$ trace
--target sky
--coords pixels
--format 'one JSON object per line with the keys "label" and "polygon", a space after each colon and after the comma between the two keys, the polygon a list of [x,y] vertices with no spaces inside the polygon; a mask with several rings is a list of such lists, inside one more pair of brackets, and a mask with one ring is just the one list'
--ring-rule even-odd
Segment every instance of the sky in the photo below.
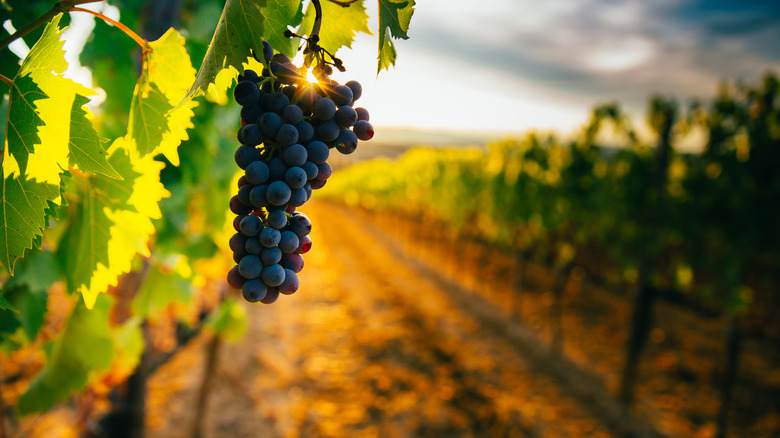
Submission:
{"label": "sky", "polygon": [[495,134],[516,133],[536,129],[572,132],[585,123],[593,105],[615,100],[638,121],[643,117],[648,96],[652,93],[672,94],[684,104],[692,99],[713,97],[722,79],[740,79],[756,82],[765,71],[780,72],[780,1],[670,0],[560,0],[556,1],[506,0],[454,1],[450,0],[418,0],[407,40],[396,40],[398,58],[395,67],[376,76],[376,36],[359,35],[350,51],[338,52],[349,70],[336,80],[358,79],[365,88],[360,103],[370,109],[372,123],[378,126]]}
{"label": "sky", "polygon": [[[407,40],[395,40],[398,56],[395,66],[376,75],[377,38],[376,1],[366,0],[373,35],[358,34],[351,50],[343,49],[337,54],[347,67],[347,73],[335,73],[333,77],[343,83],[354,78],[363,84],[364,92],[359,104],[369,109],[374,126],[409,132],[421,131],[442,132],[464,136],[475,133],[496,137],[533,130],[555,130],[565,134],[574,132],[586,122],[593,105],[616,100],[638,123],[642,119],[648,96],[653,92],[674,95],[684,104],[694,98],[710,98],[723,79],[757,81],[765,71],[780,72],[780,0],[559,0],[553,1],[521,0],[418,0]],[[68,52],[75,58],[85,41],[74,34],[65,39],[74,47]],[[78,26],[88,31],[93,24],[91,15],[77,14],[74,19],[84,19]],[[103,12],[118,19],[117,8],[109,8]]]}

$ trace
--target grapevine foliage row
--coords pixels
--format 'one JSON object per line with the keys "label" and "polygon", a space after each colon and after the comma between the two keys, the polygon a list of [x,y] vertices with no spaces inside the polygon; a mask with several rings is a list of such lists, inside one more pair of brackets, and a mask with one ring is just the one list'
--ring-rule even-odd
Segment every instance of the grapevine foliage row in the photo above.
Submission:
{"label": "grapevine foliage row", "polygon": [[[262,41],[270,41],[281,55],[293,56],[298,43],[284,34],[291,29],[302,36],[312,33],[316,11],[301,0],[258,1],[244,0],[185,2],[190,11],[179,10],[182,31],[153,27],[154,3],[120,2],[120,24],[107,17],[109,6],[91,12],[77,7],[87,1],[65,0],[53,6],[37,2],[3,2],[0,6],[0,20],[21,29],[28,23],[41,23],[22,36],[32,47],[22,60],[5,47],[14,38],[6,34],[0,42],[0,80],[5,83],[0,109],[7,117],[0,125],[3,144],[0,174],[0,355],[17,355],[45,351],[46,360],[33,379],[11,396],[20,414],[44,411],[73,393],[97,382],[122,382],[134,369],[144,348],[143,321],[171,314],[176,318],[191,320],[201,312],[193,298],[196,288],[224,275],[229,225],[224,202],[236,177],[235,172],[229,108],[200,104],[192,98],[205,94],[208,100],[226,104],[228,87],[250,66],[262,73],[255,56],[262,54]],[[364,1],[350,2],[347,7],[325,1],[319,44],[331,54],[351,45],[357,32],[370,33]],[[81,54],[81,62],[93,70],[94,90],[68,79],[63,43],[69,11],[71,15],[90,13],[101,18]],[[414,0],[378,0],[378,71],[394,64],[395,52],[390,38],[407,38]],[[212,314],[207,325],[226,336],[240,336],[243,310],[228,298]],[[126,297],[121,280],[130,271],[143,279]],[[100,92],[106,100],[96,107],[89,102]],[[199,69],[193,68],[191,58],[203,59]],[[82,346],[100,346],[100,355]],[[123,25],[124,32],[101,22]],[[129,29],[145,29],[142,38]]]}

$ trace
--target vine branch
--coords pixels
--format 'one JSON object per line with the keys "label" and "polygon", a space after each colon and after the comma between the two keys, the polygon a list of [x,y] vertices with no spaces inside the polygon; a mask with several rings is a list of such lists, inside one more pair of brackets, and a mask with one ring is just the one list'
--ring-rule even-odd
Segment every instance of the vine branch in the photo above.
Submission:
{"label": "vine branch", "polygon": [[0,75],[0,81],[1,81],[11,86],[13,85],[13,81],[5,76],[1,74]]}
{"label": "vine branch", "polygon": [[149,46],[146,40],[142,38],[133,31],[123,24],[119,22],[108,17],[102,13],[78,7],[72,7],[69,11],[85,12],[93,15],[101,19],[106,22],[111,24],[115,26],[121,30],[136,42],[145,51],[149,50]]}
{"label": "vine branch", "polygon": [[73,9],[76,5],[106,1],[107,0],[63,0],[58,2],[48,11],[12,34],[8,37],[0,41],[0,50],[7,48],[10,43],[27,35],[59,14]]}

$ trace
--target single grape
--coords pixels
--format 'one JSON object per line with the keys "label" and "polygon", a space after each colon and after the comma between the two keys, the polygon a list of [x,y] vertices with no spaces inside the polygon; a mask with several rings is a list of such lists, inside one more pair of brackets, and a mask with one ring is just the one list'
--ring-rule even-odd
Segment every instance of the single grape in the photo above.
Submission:
{"label": "single grape", "polygon": [[308,158],[312,163],[319,164],[326,162],[329,156],[329,150],[328,146],[324,143],[320,141],[311,141],[306,147]]}
{"label": "single grape", "polygon": [[261,159],[260,152],[256,147],[247,145],[242,145],[236,150],[234,158],[237,164],[241,169],[245,169],[252,162],[257,161]]}
{"label": "single grape", "polygon": [[266,222],[269,227],[276,229],[280,229],[287,225],[287,216],[284,210],[277,210],[269,212]]}
{"label": "single grape", "polygon": [[255,124],[257,120],[263,113],[262,109],[260,105],[256,103],[256,104],[242,108],[240,114],[243,121],[248,124]]}
{"label": "single grape", "polygon": [[294,104],[289,104],[284,110],[282,114],[285,121],[290,124],[295,125],[300,124],[303,120],[303,111],[299,106]]}
{"label": "single grape", "polygon": [[262,133],[265,137],[270,139],[275,138],[277,134],[283,123],[281,117],[277,114],[273,112],[267,112],[262,114],[258,120],[258,124],[260,127]]}
{"label": "single grape", "polygon": [[290,63],[291,61],[289,57],[281,53],[277,53],[276,55],[275,53],[271,59],[274,62],[282,64],[285,63]]}
{"label": "single grape", "polygon": [[246,280],[240,273],[238,269],[238,265],[234,265],[229,271],[227,275],[227,281],[229,285],[233,288],[237,289],[241,289],[244,284]]}
{"label": "single grape", "polygon": [[296,273],[289,269],[285,269],[285,278],[281,285],[278,288],[279,292],[286,295],[290,295],[297,291],[300,285],[298,277]]}
{"label": "single grape", "polygon": [[297,88],[295,85],[287,85],[281,88],[281,92],[287,96],[290,101],[294,98]]}
{"label": "single grape", "polygon": [[283,254],[282,258],[279,264],[285,269],[289,269],[296,273],[298,273],[303,269],[304,263],[303,257],[301,255],[293,253]]}
{"label": "single grape", "polygon": [[343,85],[337,85],[331,89],[329,96],[337,106],[352,104],[351,103],[353,99],[353,95],[352,91],[349,86]]}
{"label": "single grape", "polygon": [[313,111],[313,115],[318,119],[324,121],[331,120],[334,116],[336,112],[336,105],[332,99],[326,97],[322,97],[314,103]]}
{"label": "single grape", "polygon": [[308,235],[299,238],[299,246],[294,252],[298,254],[303,254],[308,252],[311,248],[312,244],[312,240],[310,236]]}
{"label": "single grape", "polygon": [[312,192],[312,190],[311,183],[307,182],[308,183],[304,185],[303,190],[305,191],[307,200],[311,198]]}
{"label": "single grape", "polygon": [[256,82],[260,79],[259,78],[257,74],[254,70],[248,69],[246,69],[243,73],[239,75],[238,80],[239,83],[246,80],[247,81]]}
{"label": "single grape", "polygon": [[325,142],[331,142],[337,139],[340,131],[338,124],[333,120],[329,120],[319,124],[317,128],[317,133],[321,139]]}
{"label": "single grape", "polygon": [[362,95],[362,86],[359,82],[354,80],[349,81],[344,84],[351,89],[352,93],[352,102],[354,102],[358,100]]}
{"label": "single grape", "polygon": [[266,62],[270,62],[272,58],[274,55],[272,46],[269,42],[264,40],[263,42],[262,40],[263,50],[262,55]]}
{"label": "single grape", "polygon": [[244,256],[238,264],[239,273],[245,278],[249,280],[255,278],[259,277],[264,269],[261,261],[258,255],[249,254]]}
{"label": "single grape", "polygon": [[257,185],[252,188],[250,192],[250,203],[254,208],[259,209],[268,206],[267,193],[268,185]]}
{"label": "single grape", "polygon": [[324,163],[318,164],[318,174],[315,180],[322,181],[326,181],[332,174],[332,167],[326,162],[322,162]]}
{"label": "single grape", "polygon": [[241,176],[238,180],[237,182],[237,186],[239,189],[245,185],[249,184],[245,176]]}
{"label": "single grape", "polygon": [[361,107],[356,107],[355,110],[357,114],[358,118],[358,121],[362,120],[366,121],[370,121],[370,116],[368,111],[365,108]]}
{"label": "single grape", "polygon": [[259,185],[264,184],[268,181],[270,174],[270,170],[267,163],[263,161],[256,161],[251,163],[246,167],[245,174],[246,178],[248,182],[254,185]]}
{"label": "single grape", "polygon": [[260,255],[264,248],[257,237],[252,237],[246,240],[245,249],[248,254],[256,255]]}
{"label": "single grape", "polygon": [[295,212],[291,217],[288,224],[288,228],[295,233],[298,237],[302,237],[309,234],[312,228],[312,224],[308,217],[304,214],[300,212]]}
{"label": "single grape", "polygon": [[281,232],[280,239],[278,246],[283,253],[292,253],[298,248],[299,244],[299,238],[293,231],[285,230]]}
{"label": "single grape", "polygon": [[306,148],[299,144],[294,144],[289,146],[283,151],[282,156],[284,162],[289,166],[302,166],[306,162],[308,157]]}
{"label": "single grape", "polygon": [[301,143],[305,143],[311,140],[314,134],[314,128],[310,123],[306,121],[302,121],[295,126],[298,131],[298,141]]}
{"label": "single grape", "polygon": [[245,80],[238,83],[234,89],[234,98],[237,103],[242,106],[249,106],[255,104],[258,100],[260,96],[259,89],[256,84],[251,81]]}
{"label": "single grape", "polygon": [[279,129],[275,138],[278,144],[284,147],[294,144],[298,141],[298,130],[294,125],[290,124],[283,124]]}
{"label": "single grape", "polygon": [[269,248],[277,246],[281,238],[281,233],[280,231],[270,227],[264,227],[260,233],[259,238],[260,242],[264,247]]}
{"label": "single grape", "polygon": [[356,149],[358,140],[357,135],[353,131],[346,129],[341,129],[338,138],[336,139],[335,146],[338,151],[343,154],[349,154],[353,153]]}
{"label": "single grape", "polygon": [[303,169],[306,174],[307,181],[308,180],[310,180],[315,179],[318,173],[318,166],[314,163],[311,161],[307,161],[301,168]]}
{"label": "single grape", "polygon": [[266,196],[270,204],[278,206],[281,206],[285,204],[290,200],[291,190],[287,183],[283,181],[274,181],[268,185],[268,188],[266,192]]}
{"label": "single grape", "polygon": [[253,188],[253,184],[246,184],[239,188],[237,195],[239,200],[242,204],[247,206],[251,206],[251,204],[249,196],[252,188]]}
{"label": "single grape", "polygon": [[300,106],[305,116],[311,113],[315,104],[319,99],[320,97],[316,90],[314,86],[310,85],[299,88],[293,100],[299,106]]}
{"label": "single grape", "polygon": [[282,255],[281,249],[277,245],[269,248],[263,248],[260,253],[260,257],[265,266],[276,264],[280,262]]}
{"label": "single grape", "polygon": [[356,111],[352,107],[347,105],[344,105],[339,107],[334,117],[334,119],[340,128],[347,128],[353,126],[357,121],[358,116]]}
{"label": "single grape", "polygon": [[245,144],[251,146],[256,146],[264,142],[263,136],[258,125],[254,123],[250,123],[252,124],[248,124],[241,129],[243,139]]}
{"label": "single grape", "polygon": [[239,226],[240,222],[246,215],[238,215],[234,217],[233,223],[233,227],[236,232],[239,232],[240,230]]}
{"label": "single grape", "polygon": [[285,178],[284,180],[291,189],[295,189],[302,188],[307,181],[307,175],[305,171],[300,167],[295,166],[288,168],[285,174]]}
{"label": "single grape", "polygon": [[371,124],[368,121],[360,120],[356,122],[353,129],[358,139],[365,141],[370,140],[374,134],[374,130]]}
{"label": "single grape", "polygon": [[277,264],[273,264],[265,267],[262,271],[262,279],[264,283],[268,286],[274,287],[278,286],[283,283],[285,277],[285,273],[284,269],[281,265]]}
{"label": "single grape", "polygon": [[229,247],[234,253],[244,255],[242,254],[246,254],[245,248],[245,244],[247,239],[247,237],[239,233],[235,233],[229,240]]}
{"label": "single grape", "polygon": [[248,215],[241,221],[240,225],[240,229],[241,233],[248,237],[257,236],[262,228],[262,223],[258,217],[253,215]]}
{"label": "single grape", "polygon": [[237,215],[245,215],[251,213],[252,208],[241,203],[237,195],[234,195],[229,202],[229,207],[232,212]]}
{"label": "single grape", "polygon": [[247,281],[243,284],[242,291],[242,295],[247,302],[254,303],[259,302],[267,296],[267,287],[259,278],[255,278]]}
{"label": "single grape", "polygon": [[326,184],[327,180],[323,180],[315,179],[310,182],[311,186],[312,189],[316,190],[322,188]]}
{"label": "single grape", "polygon": [[290,103],[289,99],[286,95],[281,92],[273,92],[268,98],[266,102],[266,110],[271,111],[281,116],[283,114],[284,110]]}
{"label": "single grape", "polygon": [[291,194],[289,202],[288,200],[288,205],[295,207],[299,207],[309,200],[309,196],[304,188],[299,188],[291,190]]}
{"label": "single grape", "polygon": [[267,292],[265,296],[260,301],[261,303],[266,304],[271,304],[277,301],[279,297],[280,292],[278,287],[267,287]]}

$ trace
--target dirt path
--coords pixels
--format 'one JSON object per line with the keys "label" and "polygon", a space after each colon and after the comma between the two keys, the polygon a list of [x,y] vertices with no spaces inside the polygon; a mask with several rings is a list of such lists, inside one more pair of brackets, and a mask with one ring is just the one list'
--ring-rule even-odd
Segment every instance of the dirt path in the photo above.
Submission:
{"label": "dirt path", "polygon": [[[598,399],[588,401],[589,389],[572,390],[576,382],[566,382],[559,367],[545,373],[535,352],[521,349],[513,334],[487,320],[484,308],[443,279],[415,265],[379,230],[354,218],[345,208],[313,201],[305,210],[313,222],[314,249],[306,256],[300,292],[270,305],[247,305],[250,321],[249,334],[238,344],[222,344],[214,387],[204,420],[206,437],[592,437],[629,436],[614,425]],[[205,339],[197,339],[155,374],[148,385],[147,437],[190,437],[196,393],[204,364]]]}

